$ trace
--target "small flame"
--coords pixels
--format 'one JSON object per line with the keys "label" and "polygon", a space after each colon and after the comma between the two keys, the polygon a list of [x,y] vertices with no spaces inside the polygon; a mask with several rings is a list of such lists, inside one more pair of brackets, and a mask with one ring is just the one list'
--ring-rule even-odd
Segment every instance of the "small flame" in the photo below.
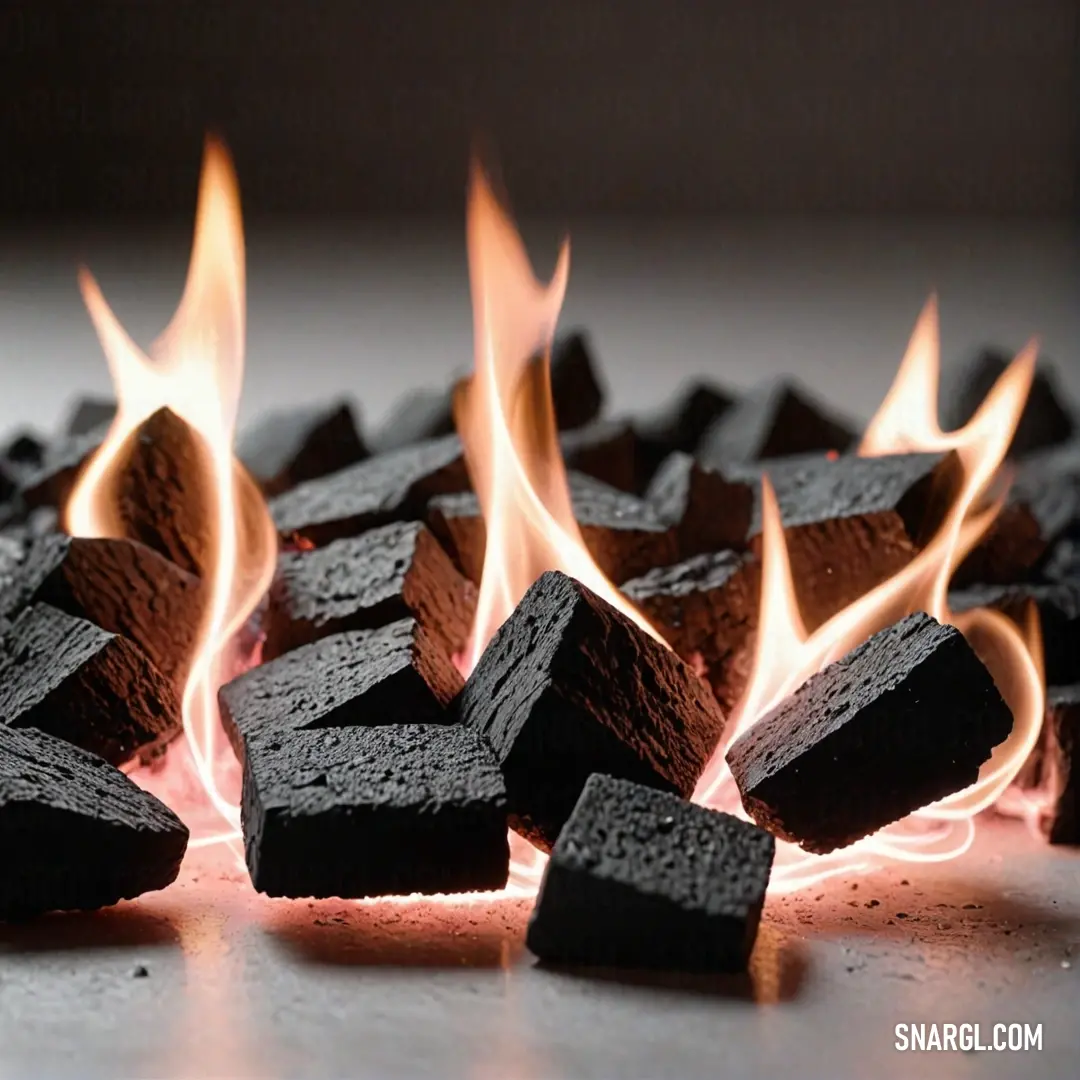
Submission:
{"label": "small flame", "polygon": [[[824,856],[811,855],[790,844],[780,843],[771,887],[788,892],[837,873],[867,870],[886,860],[939,861],[956,857],[969,847],[974,835],[973,816],[999,798],[1022,765],[1037,740],[1043,716],[1044,696],[1038,645],[1001,614],[984,608],[954,616],[947,604],[948,583],[957,566],[990,527],[1004,497],[986,506],[987,496],[1003,460],[1027,398],[1037,353],[1037,343],[1030,343],[1000,377],[971,421],[957,432],[942,432],[936,414],[939,356],[936,300],[931,297],[920,317],[891,390],[867,430],[859,454],[867,455],[920,451],[956,451],[963,474],[959,492],[936,535],[905,568],[860,598],[808,636],[800,621],[778,507],[768,481],[763,482],[763,582],[755,662],[748,688],[728,727],[728,738],[737,738],[806,679],[872,635],[911,612],[923,610],[961,630],[979,653],[1014,715],[1013,731],[984,765],[975,784],[851,846]],[[738,791],[720,750],[703,777],[695,798],[706,805],[744,815]]]}
{"label": "small flame", "polygon": [[[145,419],[165,406],[186,422],[203,444],[205,465],[212,472],[214,504],[203,509],[214,540],[214,558],[207,582],[208,599],[182,698],[185,744],[195,778],[171,775],[167,784],[155,769],[135,775],[152,786],[164,785],[210,801],[229,827],[210,836],[196,836],[193,847],[239,835],[236,764],[221,734],[215,693],[235,662],[230,644],[267,589],[275,566],[276,536],[266,508],[251,478],[235,463],[232,450],[243,372],[245,332],[245,283],[244,250],[238,188],[230,158],[222,142],[207,139],[200,184],[193,247],[183,297],[171,322],[146,354],[127,336],[90,273],[83,268],[79,276],[81,291],[108,362],[118,401],[117,414],[104,442],[84,470],[65,510],[65,527],[71,535],[93,537],[124,535],[112,496],[114,474],[122,466],[124,445]],[[168,752],[169,774],[178,758],[175,746]]]}
{"label": "small flame", "polygon": [[585,546],[573,512],[554,419],[549,376],[550,350],[569,275],[569,242],[564,240],[551,281],[545,287],[536,280],[519,234],[494,195],[484,170],[474,161],[468,201],[467,242],[474,315],[475,373],[460,389],[455,402],[455,418],[486,527],[487,540],[476,615],[464,667],[471,672],[490,639],[536,579],[546,570],[559,569],[583,583],[661,641],[660,635],[599,570]]}

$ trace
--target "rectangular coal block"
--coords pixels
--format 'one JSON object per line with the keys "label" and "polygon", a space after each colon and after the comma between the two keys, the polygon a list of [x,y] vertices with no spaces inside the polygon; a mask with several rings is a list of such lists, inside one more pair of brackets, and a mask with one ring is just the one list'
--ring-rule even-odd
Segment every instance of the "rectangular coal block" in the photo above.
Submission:
{"label": "rectangular coal block", "polygon": [[638,437],[639,473],[651,479],[662,462],[673,453],[695,454],[703,436],[716,420],[728,410],[735,400],[735,395],[707,380],[693,380],[682,386],[673,397],[650,412],[638,415],[633,424]]}
{"label": "rectangular coal block", "polygon": [[[669,563],[676,558],[676,540],[673,528],[661,521],[651,505],[635,496],[618,490],[580,473],[568,472],[567,477],[573,511],[585,544],[601,571],[616,583],[640,574],[654,566]],[[427,519],[433,532],[452,554],[465,576],[477,584],[481,581],[486,541],[486,529],[477,497],[471,492],[436,497],[429,503]]]}
{"label": "rectangular coal block", "polygon": [[761,565],[754,556],[727,551],[697,556],[670,566],[659,567],[622,585],[620,590],[642,611],[681,657],[696,670],[703,671],[721,707],[730,714],[741,697],[751,671],[761,592]]}
{"label": "rectangular coal block", "polygon": [[247,862],[255,889],[272,896],[344,898],[499,889],[506,885],[509,867],[505,787],[489,748],[475,732],[458,725],[407,725],[284,731],[280,738],[258,739],[250,743],[243,768],[242,817]]}
{"label": "rectangular coal block", "polygon": [[1047,692],[1046,714],[1038,762],[1038,782],[1050,798],[1039,824],[1051,844],[1080,845],[1080,766],[1074,761],[1080,751],[1080,683],[1069,686],[1051,686]]}
{"label": "rectangular coal block", "polygon": [[323,638],[256,667],[229,682],[218,691],[222,724],[239,759],[244,760],[246,742],[252,738],[271,737],[283,728],[293,730],[347,726],[413,723],[448,723],[457,721],[456,700],[464,681],[440,643],[413,619],[405,619],[375,630],[353,631]]}
{"label": "rectangular coal block", "polygon": [[1011,731],[1013,718],[990,675],[958,630],[920,611],[883,630],[811,678],[730,745],[726,757],[748,813],[759,825],[811,852],[823,854],[852,843],[911,812],[975,783],[981,766]]}
{"label": "rectangular coal block", "polygon": [[35,604],[22,611],[0,639],[0,725],[37,728],[68,741],[119,765],[160,746],[180,732],[181,724],[180,705],[172,684],[130,640],[45,604]]}
{"label": "rectangular coal block", "polygon": [[29,604],[42,602],[126,638],[138,645],[158,670],[182,693],[208,599],[202,581],[146,546],[127,539],[77,538],[56,534],[32,542],[18,568],[6,580],[0,568],[0,614],[11,615]]}
{"label": "rectangular coal block", "polygon": [[677,655],[575,579],[552,570],[539,577],[489,643],[461,693],[461,718],[490,741],[506,780],[512,826],[539,848],[550,850],[592,772],[601,772],[689,796],[719,741],[726,721],[708,686]]}
{"label": "rectangular coal block", "polygon": [[349,630],[374,628],[413,615],[451,657],[466,646],[475,607],[476,587],[462,577],[430,531],[419,521],[390,524],[351,538],[334,541],[321,549],[282,553],[269,593],[268,607],[264,617],[265,640],[263,656],[268,660],[322,637]]}
{"label": "rectangular coal block", "polygon": [[751,462],[817,451],[843,453],[855,444],[857,428],[851,421],[830,411],[799,383],[789,378],[762,382],[734,402],[709,428],[702,437],[697,452],[698,460],[707,467],[722,468],[730,463]]}
{"label": "rectangular coal block", "polygon": [[286,543],[305,542],[310,545],[321,546],[338,539],[357,535],[369,529],[392,522],[422,517],[427,501],[436,495],[468,490],[469,482],[459,439],[453,435],[440,439],[418,443],[372,457],[340,471],[304,483],[272,500],[269,508],[279,534]]}
{"label": "rectangular coal block", "polygon": [[703,467],[688,453],[676,452],[667,457],[653,477],[646,492],[646,500],[661,520],[671,525],[676,531],[679,558],[687,558],[704,553],[745,548],[749,534],[754,505],[754,487],[746,478],[730,479],[719,470]]}
{"label": "rectangular coal block", "polygon": [[540,959],[549,963],[664,970],[735,972],[745,971],[755,941],[775,850],[775,839],[763,830],[734,816],[689,803],[671,794],[596,773],[589,778],[552,851],[527,931],[526,944]]}
{"label": "rectangular coal block", "polygon": [[1022,627],[1025,622],[1027,605],[1033,604],[1037,610],[1042,633],[1046,680],[1051,685],[1068,685],[1080,681],[1080,580],[1040,583],[1025,583],[1008,586],[997,585],[975,586],[950,592],[948,599],[951,610],[960,613],[987,606],[999,610]]}
{"label": "rectangular coal block", "polygon": [[117,408],[115,400],[92,396],[80,396],[69,406],[66,418],[62,426],[63,433],[69,436],[83,435],[95,429],[107,427],[111,424],[116,414]]}
{"label": "rectangular coal block", "polygon": [[21,504],[30,509],[45,507],[61,508],[65,505],[80,472],[100,447],[109,431],[107,423],[76,433],[64,435],[46,444],[40,465],[27,469],[19,479],[18,497]]}
{"label": "rectangular coal block", "polygon": [[[868,458],[845,456],[834,460],[816,456],[770,462],[764,468],[774,489],[782,519],[795,588],[803,620],[810,631],[907,565],[939,526],[958,489],[960,466],[955,452],[903,454]],[[758,483],[749,546],[758,555],[761,550],[760,487]]]}
{"label": "rectangular coal block", "polygon": [[[1039,358],[1035,376],[1009,450],[1011,456],[1020,456],[1067,441],[1076,433],[1075,409],[1060,386],[1055,367],[1047,358]],[[945,430],[954,430],[968,424],[996,381],[1015,357],[995,346],[984,346],[969,356],[942,384],[940,407],[942,424]]]}
{"label": "rectangular coal block", "polygon": [[560,434],[560,448],[567,468],[592,477],[618,490],[633,493],[639,492],[638,436],[630,419],[602,419]]}
{"label": "rectangular coal block", "polygon": [[237,442],[237,456],[267,495],[277,495],[303,482],[336,472],[368,457],[368,451],[363,441],[352,403],[346,400],[337,400],[323,404],[276,411],[263,415],[242,432]]}
{"label": "rectangular coal block", "polygon": [[0,920],[25,919],[51,911],[96,909],[163,888],[175,880],[188,843],[188,829],[170,809],[101,758],[36,729],[12,729],[0,724],[0,858],[5,872],[0,877]]}

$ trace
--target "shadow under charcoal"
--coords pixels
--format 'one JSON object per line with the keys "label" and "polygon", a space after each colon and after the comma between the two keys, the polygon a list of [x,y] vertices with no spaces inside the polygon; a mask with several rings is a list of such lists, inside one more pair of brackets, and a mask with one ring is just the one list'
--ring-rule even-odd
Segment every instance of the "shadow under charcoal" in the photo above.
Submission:
{"label": "shadow under charcoal", "polygon": [[0,923],[0,954],[12,955],[71,950],[128,948],[139,949],[156,946],[180,946],[180,936],[175,926],[167,917],[145,911],[133,904],[122,904],[111,908],[87,912],[56,912],[19,922]]}

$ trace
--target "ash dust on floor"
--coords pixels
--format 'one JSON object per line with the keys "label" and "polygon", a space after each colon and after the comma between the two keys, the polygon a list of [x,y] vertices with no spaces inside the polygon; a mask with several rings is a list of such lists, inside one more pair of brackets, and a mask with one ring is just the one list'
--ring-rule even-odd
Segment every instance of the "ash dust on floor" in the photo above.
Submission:
{"label": "ash dust on floor", "polygon": [[[1035,846],[1019,824],[990,820],[981,826],[974,850],[953,864],[897,866],[863,878],[835,881],[768,901],[750,971],[745,977],[712,978],[543,968],[523,947],[531,901],[523,898],[348,902],[270,901],[258,896],[226,852],[195,851],[173,888],[99,913],[51,916],[25,925],[0,925],[0,1077],[389,1077],[547,1077],[784,1075],[796,1059],[803,1077],[859,1075],[871,1062],[875,1076],[909,1076],[914,1063],[892,1048],[896,1022],[1042,1022],[1045,1047],[1022,1065],[1028,1076],[1068,1075],[1079,1047],[1072,1010],[1080,976],[1080,854]],[[979,1075],[1014,1075],[1012,1055],[980,1054]],[[948,1054],[919,1057],[920,1076],[950,1072]]]}

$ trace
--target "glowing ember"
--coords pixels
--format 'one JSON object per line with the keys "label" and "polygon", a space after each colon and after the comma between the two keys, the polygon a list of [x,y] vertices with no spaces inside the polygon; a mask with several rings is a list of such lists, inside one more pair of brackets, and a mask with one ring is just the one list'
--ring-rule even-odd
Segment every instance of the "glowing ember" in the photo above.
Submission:
{"label": "glowing ember", "polygon": [[231,162],[222,143],[207,141],[200,185],[194,241],[184,294],[171,323],[145,354],[127,337],[88,271],[79,273],[82,293],[110,367],[118,401],[117,415],[102,446],[86,467],[65,510],[65,527],[74,536],[123,536],[111,490],[127,439],[148,416],[165,406],[186,422],[201,441],[206,467],[212,475],[213,504],[200,508],[213,539],[213,566],[208,578],[209,596],[183,696],[184,747],[173,745],[164,766],[138,771],[134,776],[184,814],[205,809],[207,797],[226,825],[205,829],[193,820],[193,847],[239,836],[238,775],[235,759],[221,735],[216,700],[218,685],[235,673],[234,639],[269,585],[276,554],[276,536],[266,508],[252,481],[234,461],[232,447],[243,372],[245,328],[244,253],[238,190]]}
{"label": "glowing ember", "polygon": [[[819,857],[780,843],[772,881],[773,890],[788,891],[837,873],[869,869],[885,860],[932,861],[954,858],[969,847],[974,835],[973,816],[999,798],[1025,760],[1037,738],[1042,719],[1044,692],[1037,654],[1014,625],[998,613],[982,609],[954,617],[945,602],[950,575],[993,521],[1000,504],[985,505],[988,489],[996,477],[1024,405],[1034,370],[1036,345],[1028,345],[998,381],[973,419],[958,432],[942,433],[936,419],[938,348],[936,303],[932,298],[922,313],[892,389],[867,431],[860,454],[956,450],[963,470],[961,490],[936,536],[906,568],[865,595],[808,636],[800,623],[777,506],[766,483],[763,494],[763,585],[755,666],[746,694],[729,726],[728,737],[734,739],[807,678],[885,626],[914,611],[923,610],[960,628],[986,663],[1015,718],[1013,732],[984,766],[977,783],[850,847]],[[695,797],[710,806],[742,814],[739,795],[720,750],[703,779]]]}

